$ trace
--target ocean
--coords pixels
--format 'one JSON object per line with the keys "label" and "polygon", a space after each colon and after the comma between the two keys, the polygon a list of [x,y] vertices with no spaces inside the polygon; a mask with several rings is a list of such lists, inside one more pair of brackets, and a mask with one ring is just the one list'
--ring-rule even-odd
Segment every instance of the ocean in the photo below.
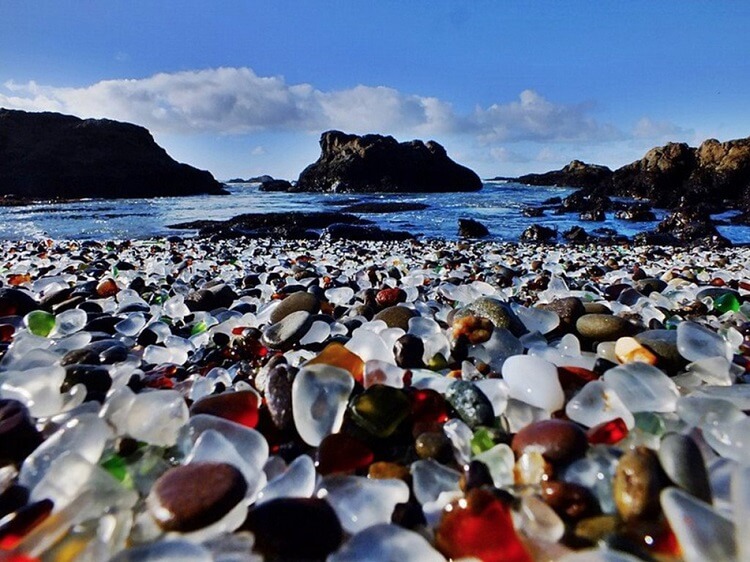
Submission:
{"label": "ocean", "polygon": [[[589,232],[602,227],[611,228],[629,237],[654,227],[656,222],[632,222],[615,219],[613,213],[608,213],[605,222],[580,222],[577,212],[557,215],[547,210],[542,217],[532,218],[522,215],[524,207],[535,207],[551,197],[564,197],[575,190],[568,188],[528,186],[511,182],[485,182],[482,191],[469,193],[425,194],[362,194],[272,193],[260,191],[258,184],[230,184],[228,196],[196,196],[147,199],[87,200],[56,204],[40,204],[1,208],[0,239],[113,239],[139,239],[171,235],[191,236],[195,231],[183,231],[166,228],[171,224],[204,219],[223,220],[239,214],[287,211],[334,211],[350,204],[368,202],[394,202],[422,203],[429,206],[423,210],[381,214],[355,213],[374,222],[383,228],[408,231],[420,237],[454,240],[458,237],[457,228],[459,218],[473,218],[488,226],[491,240],[517,241],[525,228],[534,223],[557,228],[561,233],[578,224]],[[750,243],[750,227],[719,225],[720,232],[734,243]],[[657,222],[667,215],[666,211],[656,209]],[[714,218],[725,219],[732,213],[725,213]]]}

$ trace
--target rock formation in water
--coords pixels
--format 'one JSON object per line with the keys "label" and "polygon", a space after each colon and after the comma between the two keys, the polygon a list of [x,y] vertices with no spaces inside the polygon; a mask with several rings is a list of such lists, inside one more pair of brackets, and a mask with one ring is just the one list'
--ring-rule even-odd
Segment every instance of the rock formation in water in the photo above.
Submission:
{"label": "rock formation in water", "polygon": [[115,198],[171,196],[226,193],[221,184],[209,173],[175,161],[156,143],[147,129],[136,125],[103,119],[84,119],[56,113],[34,113],[0,108],[0,195],[9,194],[30,199]]}
{"label": "rock formation in water", "polygon": [[304,169],[292,191],[338,192],[451,192],[476,191],[482,188],[481,179],[471,170],[451,160],[442,146],[434,141],[423,142],[418,140],[399,143],[393,137],[372,134],[361,136],[343,133],[339,131],[329,131],[322,134],[320,141],[321,154],[318,160]]}
{"label": "rock formation in water", "polygon": [[641,159],[626,165],[612,172],[607,168],[574,161],[563,169],[542,174],[533,174],[518,177],[519,182],[535,185],[553,185],[584,188],[585,195],[633,197],[650,200],[656,207],[673,208],[707,203],[716,209],[732,206],[746,210],[750,209],[750,137],[724,142],[709,138],[696,149],[684,143],[671,143],[649,150]]}
{"label": "rock formation in water", "polygon": [[561,169],[540,174],[528,174],[517,178],[517,181],[524,184],[542,186],[555,186],[568,187],[591,188],[599,186],[604,184],[610,180],[612,176],[612,172],[608,167],[604,166],[585,163],[579,160],[574,160]]}

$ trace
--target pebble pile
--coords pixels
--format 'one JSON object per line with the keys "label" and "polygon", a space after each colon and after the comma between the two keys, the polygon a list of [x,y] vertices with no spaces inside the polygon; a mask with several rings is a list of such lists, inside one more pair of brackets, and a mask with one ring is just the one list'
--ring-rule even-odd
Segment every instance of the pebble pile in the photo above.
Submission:
{"label": "pebble pile", "polygon": [[2,242],[0,280],[0,560],[239,562],[289,560],[436,562],[445,560],[522,561],[750,560],[750,534],[743,532],[750,506],[750,248],[727,251],[649,247],[572,247],[450,242],[302,242],[263,240],[208,241],[176,238],[129,242]]}

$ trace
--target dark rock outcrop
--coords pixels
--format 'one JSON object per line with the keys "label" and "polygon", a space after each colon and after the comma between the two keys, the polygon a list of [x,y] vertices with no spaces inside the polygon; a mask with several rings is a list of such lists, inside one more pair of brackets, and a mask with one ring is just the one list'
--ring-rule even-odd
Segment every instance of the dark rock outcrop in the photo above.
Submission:
{"label": "dark rock outcrop", "polygon": [[381,214],[401,212],[418,211],[428,209],[429,205],[417,202],[365,202],[355,203],[341,207],[341,212],[352,213],[360,213]]}
{"label": "dark rock outcrop", "polygon": [[32,113],[14,110],[0,109],[0,194],[10,194],[31,199],[78,198],[123,198],[191,195],[204,193],[213,194],[226,194],[222,186],[210,173],[175,161],[156,143],[147,129],[136,125],[103,119],[85,119],[54,113]]}
{"label": "dark rock outcrop", "polygon": [[329,131],[322,134],[320,141],[321,154],[318,160],[304,169],[292,191],[345,192],[431,192],[476,191],[482,188],[481,179],[471,170],[456,163],[448,157],[444,147],[433,141],[424,142],[417,140],[399,143],[392,137],[372,134],[359,136],[336,131]]}
{"label": "dark rock outcrop", "polygon": [[612,176],[612,172],[608,167],[604,166],[585,163],[579,160],[574,160],[560,170],[552,171],[540,174],[529,174],[516,178],[518,182],[529,185],[542,186],[557,186],[587,188],[591,188],[602,185],[609,181]]}
{"label": "dark rock outcrop", "polygon": [[326,235],[333,239],[366,240],[400,240],[413,239],[412,235],[406,232],[383,230],[364,219],[349,214],[334,212],[279,212],[281,213],[243,214],[224,221],[203,220],[169,225],[168,228],[187,230],[198,230],[199,236],[213,239],[254,238],[297,239],[317,240]]}
{"label": "dark rock outcrop", "polygon": [[615,218],[628,221],[645,222],[655,221],[656,217],[649,205],[641,202],[629,205],[625,208],[617,211],[615,214]]}
{"label": "dark rock outcrop", "polygon": [[489,231],[485,225],[480,222],[473,219],[465,218],[458,218],[458,234],[460,238],[482,238],[489,235]]}
{"label": "dark rock outcrop", "polygon": [[292,184],[288,180],[280,179],[275,179],[271,179],[260,182],[259,190],[267,192],[285,192],[291,190]]}
{"label": "dark rock outcrop", "polygon": [[521,240],[525,242],[545,243],[554,241],[557,238],[558,230],[537,224],[533,224],[526,229],[521,235]]}
{"label": "dark rock outcrop", "polygon": [[636,242],[643,243],[667,245],[699,245],[715,247],[724,247],[731,246],[731,242],[719,233],[710,217],[709,211],[706,206],[686,206],[677,209],[659,223],[654,231],[637,235]]}

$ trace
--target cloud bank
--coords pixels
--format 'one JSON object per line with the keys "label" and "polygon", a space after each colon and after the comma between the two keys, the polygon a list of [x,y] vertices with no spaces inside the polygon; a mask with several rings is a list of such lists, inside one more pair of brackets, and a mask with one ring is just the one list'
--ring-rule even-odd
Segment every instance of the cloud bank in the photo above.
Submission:
{"label": "cloud bank", "polygon": [[[390,87],[360,85],[345,90],[323,91],[308,84],[289,84],[281,77],[261,77],[248,68],[219,68],[158,74],[147,78],[106,80],[79,89],[9,81],[0,92],[0,106],[33,111],[54,111],[86,117],[103,117],[141,124],[158,133],[205,133],[240,134],[276,130],[317,132],[333,128],[356,132],[407,133],[417,135],[468,134],[487,145],[521,141],[544,142],[597,142],[622,139],[624,134],[612,125],[599,122],[593,115],[593,104],[561,104],[552,102],[533,90],[522,91],[517,100],[480,107],[465,113],[456,112],[449,102],[432,97],[405,94]],[[638,133],[646,133],[649,128],[664,128],[643,123]]]}

